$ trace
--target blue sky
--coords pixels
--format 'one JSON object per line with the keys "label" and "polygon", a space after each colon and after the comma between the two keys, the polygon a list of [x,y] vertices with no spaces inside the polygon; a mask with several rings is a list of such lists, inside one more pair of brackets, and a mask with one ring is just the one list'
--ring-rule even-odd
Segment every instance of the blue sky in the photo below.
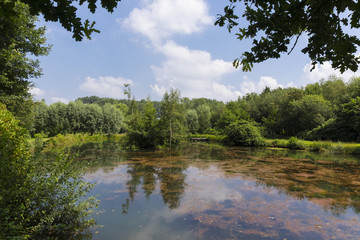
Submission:
{"label": "blue sky", "polygon": [[[235,100],[249,92],[261,92],[267,85],[271,88],[294,86],[298,87],[315,82],[334,74],[340,76],[339,72],[333,70],[328,62],[319,66],[310,73],[310,59],[300,52],[307,42],[306,36],[301,37],[298,44],[290,55],[284,54],[281,58],[254,65],[253,71],[245,73],[232,67],[232,61],[251,47],[251,41],[238,41],[233,33],[229,34],[226,28],[214,26],[217,14],[221,12],[227,2],[200,0],[140,0],[138,1],[122,1],[112,15],[99,7],[95,14],[91,14],[85,9],[80,9],[81,17],[96,21],[96,26],[102,33],[92,35],[92,40],[75,41],[70,33],[63,29],[59,23],[39,21],[39,25],[46,25],[48,42],[53,45],[50,55],[40,58],[43,74],[41,78],[33,80],[35,88],[31,90],[36,99],[45,99],[48,104],[60,101],[66,103],[80,97],[95,95],[101,97],[124,98],[123,83],[129,83],[136,99],[142,99],[148,96],[153,100],[160,100],[164,92],[172,87],[180,89],[183,97],[196,98],[203,97],[226,101]],[[346,80],[360,73],[346,72],[341,76]]]}

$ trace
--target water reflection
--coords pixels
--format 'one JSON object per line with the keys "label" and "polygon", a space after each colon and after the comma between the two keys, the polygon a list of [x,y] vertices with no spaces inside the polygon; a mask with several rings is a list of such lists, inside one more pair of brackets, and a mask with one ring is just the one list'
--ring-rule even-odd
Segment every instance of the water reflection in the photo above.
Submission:
{"label": "water reflection", "polygon": [[87,180],[98,183],[93,191],[102,201],[101,209],[105,212],[96,215],[98,223],[106,226],[93,238],[98,239],[309,239],[358,239],[360,235],[359,201],[360,195],[360,166],[356,159],[340,160],[329,160],[323,155],[310,155],[306,153],[248,148],[228,148],[216,146],[195,144],[186,146],[174,153],[152,152],[119,153],[109,161],[104,160],[106,166],[93,168],[86,176]]}
{"label": "water reflection", "polygon": [[126,202],[123,206],[123,213],[127,213],[130,202],[132,202],[139,186],[141,185],[147,199],[153,194],[157,183],[159,184],[160,191],[164,204],[168,206],[171,210],[180,207],[180,200],[185,188],[185,175],[183,172],[186,168],[185,162],[178,157],[162,157],[160,161],[167,164],[159,164],[159,159],[151,155],[143,153],[140,157],[131,158],[132,162],[127,164],[127,173],[129,174],[130,180],[126,183],[128,190],[129,196],[126,200]]}

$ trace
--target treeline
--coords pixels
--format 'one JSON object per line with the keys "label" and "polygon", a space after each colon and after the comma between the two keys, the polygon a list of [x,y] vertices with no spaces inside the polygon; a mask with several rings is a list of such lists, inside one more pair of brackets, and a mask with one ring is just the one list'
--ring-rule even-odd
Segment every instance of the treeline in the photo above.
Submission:
{"label": "treeline", "polygon": [[251,93],[245,96],[237,101],[228,103],[226,107],[229,111],[227,119],[236,117],[254,122],[260,127],[263,135],[269,138],[296,136],[300,138],[311,140],[355,141],[359,141],[360,131],[359,125],[360,115],[360,78],[353,78],[346,84],[341,78],[331,77],[327,80],[324,80],[317,83],[307,85],[301,89],[295,88],[280,88],[273,90],[267,88],[260,94]]}
{"label": "treeline", "polygon": [[31,130],[33,134],[38,133],[42,133],[47,136],[54,136],[60,133],[62,134],[71,133],[88,133],[92,134],[97,133],[105,133],[107,134],[120,133],[124,119],[123,109],[117,107],[117,105],[113,105],[109,103],[105,103],[104,105],[92,104],[85,104],[80,101],[71,102],[68,104],[60,103],[55,103],[48,106],[42,101],[36,103],[35,114],[35,120]]}
{"label": "treeline", "polygon": [[250,93],[235,101],[224,103],[220,101],[202,98],[195,99],[181,98],[179,90],[172,89],[164,94],[162,101],[158,102],[147,100],[136,101],[129,91],[128,99],[119,100],[111,98],[90,97],[80,98],[68,104],[56,103],[48,106],[43,102],[37,102],[36,107],[35,122],[32,129],[32,134],[39,133],[50,136],[60,133],[118,133],[123,132],[127,133],[129,144],[141,147],[152,147],[158,145],[171,145],[177,143],[191,134],[201,134],[226,135],[228,144],[237,145],[258,145],[262,138],[288,138],[292,136],[310,140],[360,141],[360,78],[354,78],[346,83],[341,78],[331,77],[313,84],[309,84],[302,88],[279,88],[271,90],[267,86],[260,94]]}

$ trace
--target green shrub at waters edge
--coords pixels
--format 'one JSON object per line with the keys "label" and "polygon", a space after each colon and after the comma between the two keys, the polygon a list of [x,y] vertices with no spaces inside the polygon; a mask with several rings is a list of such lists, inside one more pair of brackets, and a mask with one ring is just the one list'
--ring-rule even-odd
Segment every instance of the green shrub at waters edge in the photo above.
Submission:
{"label": "green shrub at waters edge", "polygon": [[291,137],[288,141],[287,147],[291,149],[296,149],[303,150],[307,147],[306,146],[303,141],[300,140],[299,141],[297,137]]}
{"label": "green shrub at waters edge", "polygon": [[261,135],[259,129],[251,123],[247,121],[243,120],[239,120],[234,123],[230,124],[225,130],[226,134],[226,140],[227,144],[237,146],[263,146],[265,145],[265,141]]}
{"label": "green shrub at waters edge", "polygon": [[90,238],[91,234],[88,228],[95,224],[94,220],[88,218],[90,213],[96,206],[97,202],[93,197],[89,198],[84,198],[85,194],[90,190],[91,185],[82,181],[80,176],[72,170],[72,161],[68,157],[64,155],[46,162],[39,162],[31,158],[27,142],[25,130],[18,126],[18,122],[15,120],[10,112],[6,110],[5,106],[0,104],[0,218],[0,239],[71,239]]}

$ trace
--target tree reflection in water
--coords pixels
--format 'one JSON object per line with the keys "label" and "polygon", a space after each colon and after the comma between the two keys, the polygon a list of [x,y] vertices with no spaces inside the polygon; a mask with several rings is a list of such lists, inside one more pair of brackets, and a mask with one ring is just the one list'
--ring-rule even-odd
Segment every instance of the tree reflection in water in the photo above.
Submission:
{"label": "tree reflection in water", "polygon": [[[122,203],[123,220],[136,219],[143,222],[144,218],[164,224],[162,220],[154,220],[155,217],[169,219],[166,228],[170,231],[188,232],[193,238],[200,239],[212,238],[217,239],[322,239],[356,239],[360,234],[360,166],[357,159],[342,160],[344,156],[314,154],[281,150],[270,150],[251,148],[231,148],[209,145],[191,144],[171,154],[147,151],[124,153],[121,164],[114,168],[100,168],[106,173],[111,169],[118,172],[111,176],[122,178],[120,191],[112,196],[111,204]],[[162,208],[154,208],[153,217],[135,216],[144,198],[150,203],[146,207],[149,212],[155,201],[162,201],[170,213]],[[119,189],[119,182],[108,190],[114,192]],[[121,203],[114,201],[115,197],[122,198]],[[129,211],[131,203],[135,206]]]}
{"label": "tree reflection in water", "polygon": [[164,203],[166,205],[171,209],[175,209],[179,207],[181,198],[184,192],[185,187],[184,185],[186,176],[183,171],[187,168],[185,162],[181,156],[172,156],[162,157],[160,166],[160,161],[152,156],[149,156],[145,154],[145,156],[139,156],[131,161],[133,163],[128,163],[127,166],[130,179],[127,183],[128,192],[129,196],[126,200],[124,204],[122,204],[122,210],[123,214],[127,214],[130,203],[133,201],[138,188],[141,185],[147,199],[153,194],[156,188],[157,182],[159,182],[160,193]]}

